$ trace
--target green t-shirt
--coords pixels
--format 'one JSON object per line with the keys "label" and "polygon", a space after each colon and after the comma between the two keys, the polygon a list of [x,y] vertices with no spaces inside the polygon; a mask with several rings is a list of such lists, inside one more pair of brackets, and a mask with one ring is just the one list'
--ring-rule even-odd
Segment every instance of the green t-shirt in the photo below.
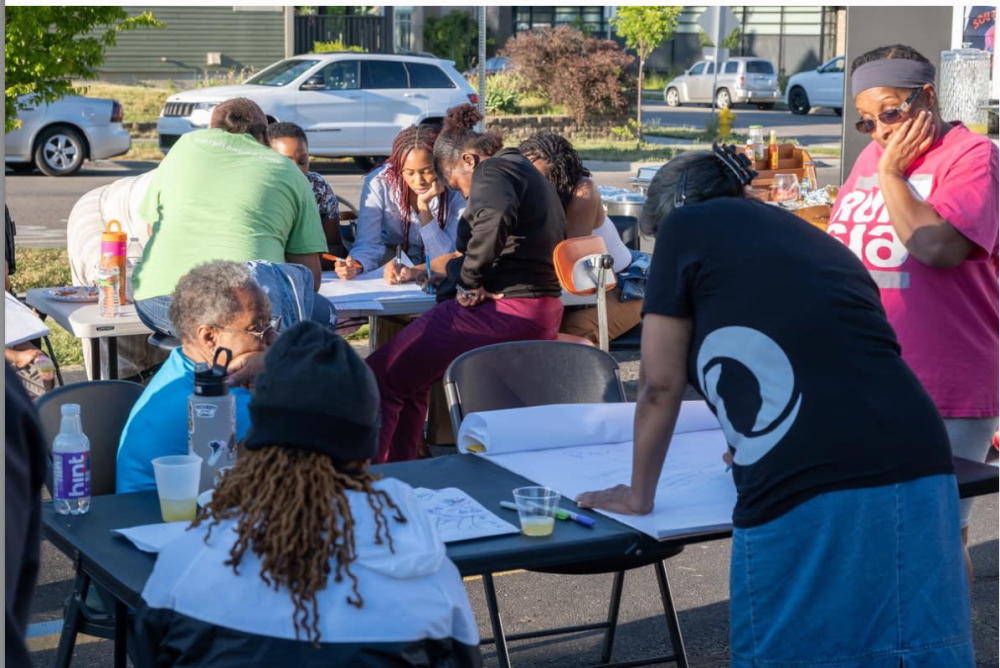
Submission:
{"label": "green t-shirt", "polygon": [[287,158],[260,144],[249,135],[235,135],[220,129],[205,129],[185,134],[176,142],[155,172],[139,212],[152,225],[152,233],[133,279],[136,299],[142,299],[171,294],[179,278],[198,265],[212,260],[285,262],[285,254],[307,254],[327,251],[326,241],[310,184],[298,168]]}

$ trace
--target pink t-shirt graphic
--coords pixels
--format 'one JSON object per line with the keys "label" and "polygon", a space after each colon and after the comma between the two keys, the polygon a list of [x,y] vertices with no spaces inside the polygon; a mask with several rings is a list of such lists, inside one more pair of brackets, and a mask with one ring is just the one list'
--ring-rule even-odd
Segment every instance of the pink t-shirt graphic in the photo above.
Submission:
{"label": "pink t-shirt graphic", "polygon": [[877,167],[883,149],[874,141],[860,154],[834,205],[828,232],[849,247],[865,264],[880,289],[883,306],[901,344],[903,358],[915,372],[944,417],[990,417],[998,415],[998,363],[998,199],[998,149],[989,139],[971,132],[959,123],[910,167],[906,174],[911,189],[976,246],[973,255],[956,268],[933,268],[910,256],[893,229],[879,185]]}

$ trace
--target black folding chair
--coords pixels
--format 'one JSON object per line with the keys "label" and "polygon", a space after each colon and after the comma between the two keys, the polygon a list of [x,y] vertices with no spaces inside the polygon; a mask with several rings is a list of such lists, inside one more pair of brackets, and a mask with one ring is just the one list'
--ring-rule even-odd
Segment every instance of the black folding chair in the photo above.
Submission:
{"label": "black folding chair", "polygon": [[[627,401],[617,362],[607,353],[591,346],[557,341],[525,341],[491,345],[472,350],[456,358],[445,372],[444,383],[454,433],[458,434],[463,416],[471,412],[563,403],[606,403]],[[483,582],[494,638],[483,640],[482,644],[495,643],[501,668],[510,667],[507,641],[605,629],[600,664],[610,664],[616,630],[625,571],[648,565],[654,566],[673,652],[669,654],[611,665],[634,666],[673,661],[683,668],[688,663],[663,561],[680,553],[683,546],[662,545],[626,562],[598,560],[576,564],[569,567],[543,569],[537,572],[564,574],[594,574],[615,573],[606,621],[533,632],[505,635],[499,610],[492,574],[483,574]]]}
{"label": "black folding chair", "polygon": [[[61,419],[61,405],[68,403],[79,403],[82,427],[91,444],[91,492],[94,496],[115,493],[116,459],[120,436],[132,407],[144,390],[141,384],[120,380],[96,380],[71,384],[52,390],[36,400],[45,439],[49,446],[59,431]],[[124,607],[96,586],[92,590],[90,577],[76,565],[75,588],[64,609],[64,623],[55,662],[56,668],[69,668],[78,632],[103,638],[124,639],[127,613]],[[50,449],[46,478],[46,488],[52,493],[52,470]],[[125,656],[123,652],[115,652],[115,665],[125,667]]]}

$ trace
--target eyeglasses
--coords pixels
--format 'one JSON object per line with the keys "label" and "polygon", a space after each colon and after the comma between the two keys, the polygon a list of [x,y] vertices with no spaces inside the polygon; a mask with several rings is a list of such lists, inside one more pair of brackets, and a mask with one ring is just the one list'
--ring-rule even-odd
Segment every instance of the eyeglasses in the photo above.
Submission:
{"label": "eyeglasses", "polygon": [[237,329],[218,326],[214,326],[217,330],[248,334],[258,339],[258,341],[263,342],[271,335],[277,335],[280,329],[281,317],[276,316],[271,318],[264,324],[259,323],[248,329]]}
{"label": "eyeglasses", "polygon": [[[883,123],[888,124],[894,124],[900,122],[903,118],[904,114],[909,110],[924,89],[919,87],[911,93],[899,107],[889,109],[878,114],[877,118]],[[876,129],[876,122],[872,119],[861,119],[854,124],[857,131],[863,134],[870,134]]]}

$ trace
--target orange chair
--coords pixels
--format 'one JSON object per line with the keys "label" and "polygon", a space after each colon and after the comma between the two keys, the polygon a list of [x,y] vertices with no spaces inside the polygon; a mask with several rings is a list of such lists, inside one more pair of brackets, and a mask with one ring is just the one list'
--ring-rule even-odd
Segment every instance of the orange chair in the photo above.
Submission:
{"label": "orange chair", "polygon": [[[599,338],[599,348],[608,352],[609,344],[606,292],[615,288],[616,280],[613,268],[613,258],[608,252],[604,241],[600,236],[592,235],[567,239],[557,244],[553,252],[553,263],[559,280],[563,290],[575,295],[597,295]],[[600,291],[597,286],[604,286]]]}

